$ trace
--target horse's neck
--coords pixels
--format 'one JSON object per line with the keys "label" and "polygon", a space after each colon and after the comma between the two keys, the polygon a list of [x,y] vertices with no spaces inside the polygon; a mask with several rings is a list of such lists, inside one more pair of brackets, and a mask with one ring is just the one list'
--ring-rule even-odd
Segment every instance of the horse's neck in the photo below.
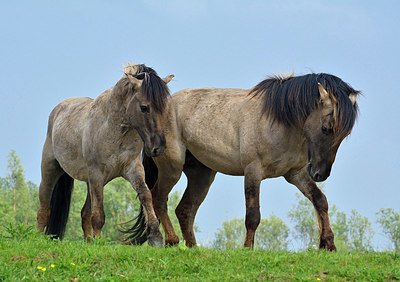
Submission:
{"label": "horse's neck", "polygon": [[110,88],[97,97],[93,102],[94,113],[95,112],[99,119],[105,120],[111,126],[115,128],[120,126],[123,122],[124,117],[126,110],[126,106],[125,95],[119,91],[114,91],[113,92],[114,88]]}
{"label": "horse's neck", "polygon": [[123,122],[126,112],[126,110],[128,103],[127,91],[124,89],[119,89],[116,92],[115,87],[110,91],[109,99],[108,97],[109,111],[109,117],[108,115],[109,120],[115,122],[119,123]]}

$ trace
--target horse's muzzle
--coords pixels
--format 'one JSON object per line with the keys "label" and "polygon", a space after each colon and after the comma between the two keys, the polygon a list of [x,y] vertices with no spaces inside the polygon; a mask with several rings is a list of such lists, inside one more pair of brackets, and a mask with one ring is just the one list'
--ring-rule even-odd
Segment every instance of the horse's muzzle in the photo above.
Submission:
{"label": "horse's muzzle", "polygon": [[314,169],[312,163],[309,165],[308,165],[307,169],[310,176],[315,182],[320,182],[324,181],[330,176],[331,166],[324,166]]}
{"label": "horse's muzzle", "polygon": [[151,157],[156,157],[162,155],[165,151],[165,146],[154,148],[147,154]]}
{"label": "horse's muzzle", "polygon": [[[156,157],[163,154],[165,152],[166,148],[166,144],[165,137],[162,135],[154,135],[151,139],[151,144],[145,144],[145,150],[146,154],[150,157]],[[151,146],[146,146],[149,145]]]}

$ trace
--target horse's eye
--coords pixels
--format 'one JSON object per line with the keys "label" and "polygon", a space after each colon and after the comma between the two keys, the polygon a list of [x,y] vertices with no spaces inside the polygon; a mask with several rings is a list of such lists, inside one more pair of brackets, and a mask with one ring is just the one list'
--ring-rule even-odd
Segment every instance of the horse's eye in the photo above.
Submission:
{"label": "horse's eye", "polygon": [[323,125],[321,128],[321,131],[325,134],[329,134],[329,129],[327,128]]}
{"label": "horse's eye", "polygon": [[140,106],[141,111],[144,113],[148,113],[149,111],[149,107],[147,106]]}

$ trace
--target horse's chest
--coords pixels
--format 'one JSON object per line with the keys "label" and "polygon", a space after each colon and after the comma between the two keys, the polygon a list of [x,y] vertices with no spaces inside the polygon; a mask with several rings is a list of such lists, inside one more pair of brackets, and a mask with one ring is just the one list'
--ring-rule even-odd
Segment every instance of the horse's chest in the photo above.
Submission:
{"label": "horse's chest", "polygon": [[264,174],[264,178],[272,178],[282,176],[286,174],[290,171],[300,169],[307,164],[307,155],[302,151],[293,152],[289,151],[284,151],[280,152],[271,150],[263,155],[262,163],[263,167]]}

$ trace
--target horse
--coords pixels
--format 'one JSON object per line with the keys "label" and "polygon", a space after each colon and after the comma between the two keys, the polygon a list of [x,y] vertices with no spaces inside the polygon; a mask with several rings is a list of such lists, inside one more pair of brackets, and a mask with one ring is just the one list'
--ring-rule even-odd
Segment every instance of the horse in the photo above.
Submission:
{"label": "horse", "polygon": [[37,215],[37,226],[40,231],[59,239],[63,238],[67,222],[74,179],[87,182],[87,197],[81,212],[82,226],[85,240],[90,242],[91,237],[101,237],[101,230],[105,222],[103,203],[103,190],[105,185],[113,179],[120,176],[129,181],[137,193],[145,212],[149,235],[149,245],[158,246],[164,244],[152,203],[151,193],[145,183],[141,155],[142,148],[150,156],[155,157],[164,153],[166,146],[162,125],[169,95],[167,84],[174,76],[170,75],[163,79],[151,68],[141,64],[129,64],[124,67],[124,75],[112,88],[105,91],[95,99],[87,98],[68,98],[54,108],[49,117],[47,134],[42,153],[41,172],[42,176],[39,191],[40,206]]}
{"label": "horse", "polygon": [[[167,213],[167,204],[168,194],[179,179],[183,170],[188,180],[187,187],[175,212],[179,221],[183,237],[189,248],[197,245],[193,227],[196,212],[205,198],[217,172],[244,177],[246,213],[245,219],[246,235],[243,247],[253,249],[255,233],[260,221],[260,205],[259,201],[260,183],[263,179],[283,176],[287,182],[296,186],[313,204],[317,217],[320,241],[319,248],[331,251],[336,250],[333,233],[329,222],[327,198],[315,183],[328,179],[340,144],[344,138],[350,134],[358,114],[357,96],[361,93],[336,76],[324,73],[311,73],[303,76],[285,75],[268,77],[251,89],[245,90],[239,89],[205,88],[182,90],[173,95],[170,101],[167,116],[168,123],[164,125],[168,147],[163,155],[151,158],[146,156],[143,161],[148,185],[152,192],[154,209],[165,231],[165,245],[173,245],[179,242]],[[144,232],[143,217],[139,213],[129,240],[143,241],[147,238]],[[221,201],[229,201],[228,196]]]}

